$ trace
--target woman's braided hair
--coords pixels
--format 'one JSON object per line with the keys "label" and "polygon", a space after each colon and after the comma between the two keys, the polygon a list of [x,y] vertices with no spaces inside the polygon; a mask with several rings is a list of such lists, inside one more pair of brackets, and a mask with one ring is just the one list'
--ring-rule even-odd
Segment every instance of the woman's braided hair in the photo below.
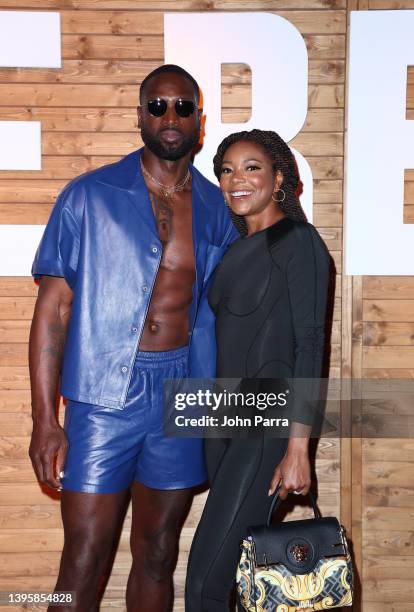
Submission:
{"label": "woman's braided hair", "polygon": [[[306,221],[306,216],[300,204],[298,191],[301,185],[298,172],[296,161],[289,147],[285,142],[276,132],[255,129],[250,131],[243,131],[231,134],[222,141],[218,148],[213,160],[214,172],[218,180],[220,180],[223,160],[225,154],[228,148],[234,144],[241,141],[252,142],[262,147],[271,160],[276,173],[279,169],[283,175],[283,180],[281,187],[285,193],[285,197],[279,201],[279,208],[290,218],[301,221]],[[231,217],[239,232],[243,235],[247,234],[247,228],[244,217],[235,214],[230,210]]]}

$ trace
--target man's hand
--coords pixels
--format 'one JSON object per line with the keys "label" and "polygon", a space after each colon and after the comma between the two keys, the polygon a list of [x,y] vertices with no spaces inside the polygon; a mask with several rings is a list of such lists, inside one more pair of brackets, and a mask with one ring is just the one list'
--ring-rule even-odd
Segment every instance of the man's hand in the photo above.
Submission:
{"label": "man's hand", "polygon": [[63,471],[68,445],[66,434],[59,424],[48,425],[36,424],[33,428],[29,452],[30,457],[38,480],[52,488],[58,490],[61,488],[60,479],[60,473]]}

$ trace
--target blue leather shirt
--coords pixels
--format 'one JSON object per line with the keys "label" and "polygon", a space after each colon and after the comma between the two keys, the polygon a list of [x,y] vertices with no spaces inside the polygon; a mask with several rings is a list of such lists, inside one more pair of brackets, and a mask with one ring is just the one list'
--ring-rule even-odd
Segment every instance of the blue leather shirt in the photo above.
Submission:
{"label": "blue leather shirt", "polygon": [[[32,274],[36,277],[47,275],[64,277],[74,293],[71,317],[64,353],[61,388],[62,394],[72,400],[122,409],[126,399],[132,370],[162,254],[162,249],[148,192],[139,165],[140,149],[117,162],[76,178],[62,192],[56,202],[34,260]],[[239,236],[231,221],[220,190],[206,179],[191,164],[192,182],[192,223],[196,268],[196,277],[193,287],[193,298],[190,310],[189,368],[191,377],[210,377],[215,375],[216,352],[213,315],[207,303],[207,291],[212,272],[228,246]]]}

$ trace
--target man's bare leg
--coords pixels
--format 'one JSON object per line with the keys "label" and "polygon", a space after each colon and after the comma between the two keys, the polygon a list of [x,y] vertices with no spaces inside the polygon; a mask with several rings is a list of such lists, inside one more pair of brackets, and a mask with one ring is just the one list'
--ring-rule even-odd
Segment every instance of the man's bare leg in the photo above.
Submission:
{"label": "man's bare leg", "polygon": [[193,489],[166,490],[167,491],[148,488],[140,483],[135,482],[132,487],[132,513],[131,546],[133,561],[127,587],[127,612],[167,612],[171,610],[173,599],[173,582],[172,578],[178,556],[178,541],[182,526],[190,507],[193,496]]}
{"label": "man's bare leg", "polygon": [[117,536],[124,513],[128,490],[119,493],[109,494],[82,493],[67,491],[63,491],[61,508],[64,528],[65,540],[58,579],[55,591],[75,591],[77,604],[73,607],[49,607],[49,611],[60,612],[90,612],[97,609],[97,599],[101,581],[114,546],[114,541]]}

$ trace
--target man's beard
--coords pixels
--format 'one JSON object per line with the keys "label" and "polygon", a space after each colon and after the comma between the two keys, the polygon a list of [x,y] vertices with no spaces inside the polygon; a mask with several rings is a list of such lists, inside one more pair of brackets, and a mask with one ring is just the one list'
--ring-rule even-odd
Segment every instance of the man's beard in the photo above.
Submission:
{"label": "man's beard", "polygon": [[160,142],[158,138],[149,133],[144,126],[141,126],[141,138],[150,151],[159,158],[170,161],[175,161],[183,157],[193,150],[199,141],[200,131],[200,127],[197,127],[192,134],[184,138],[178,146],[174,143],[169,144]]}

